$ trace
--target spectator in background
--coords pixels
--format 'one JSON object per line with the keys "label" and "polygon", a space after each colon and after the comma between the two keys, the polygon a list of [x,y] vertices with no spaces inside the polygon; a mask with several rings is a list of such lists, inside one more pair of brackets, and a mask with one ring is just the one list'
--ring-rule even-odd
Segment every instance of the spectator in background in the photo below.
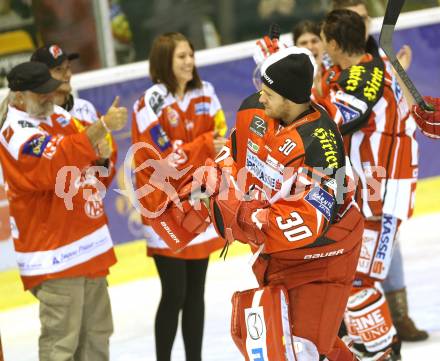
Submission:
{"label": "spectator in background", "polygon": [[98,39],[98,32],[96,26],[97,22],[94,15],[93,2],[86,0],[63,0],[62,2],[49,0],[33,0],[32,7],[36,26],[45,44],[55,43],[62,44],[67,43],[80,54],[81,58],[74,66],[75,71],[85,71],[101,68]]}
{"label": "spectator in background", "polygon": [[166,31],[178,31],[187,34],[191,38],[196,49],[201,49],[205,47],[205,42],[204,23],[216,10],[211,2],[200,0],[152,0],[148,1],[142,0],[119,0],[120,5],[128,20],[132,32],[135,51],[135,60],[140,61],[146,59],[155,37]]}
{"label": "spectator in background", "polygon": [[[404,341],[421,341],[428,338],[428,332],[418,329],[408,313],[408,307],[406,287],[404,276],[403,261],[399,241],[397,240],[389,272],[387,277],[383,283],[385,294],[389,304],[394,325],[400,338]],[[376,57],[385,57],[384,53],[380,51],[376,40],[369,34],[370,22],[366,1],[364,0],[333,0],[332,5],[332,9],[347,9],[355,12],[360,15],[366,27],[366,32],[367,40],[366,51]],[[407,70],[411,64],[412,54],[412,50],[408,45],[404,45],[396,55],[403,68]],[[403,83],[399,81],[400,85],[404,91],[405,97],[408,103],[410,103],[408,97],[406,89]]]}
{"label": "spectator in background", "polygon": [[[134,105],[132,129],[132,143],[147,142],[151,147],[136,152],[134,157],[136,168],[153,159],[164,159],[168,167],[180,170],[190,168],[188,175],[204,164],[207,158],[213,158],[225,143],[226,124],[224,114],[214,89],[210,83],[200,80],[194,61],[194,48],[187,38],[179,33],[167,33],[155,38],[149,57],[150,75],[154,85],[147,90]],[[198,236],[185,248],[178,253],[173,253],[149,225],[149,220],[146,214],[141,214],[148,246],[148,255],[153,257],[162,284],[162,294],[156,316],[155,325],[156,355],[158,361],[169,361],[177,329],[180,311],[182,311],[182,331],[187,361],[201,361],[204,318],[204,291],[205,279],[210,253],[222,247],[223,243],[212,226]],[[154,212],[171,196],[157,188],[139,199],[142,206],[150,212]],[[152,187],[152,168],[145,167],[136,173],[137,188]],[[174,181],[173,186],[177,189],[184,179]]]}
{"label": "spectator in background", "polygon": [[320,25],[310,20],[304,20],[295,25],[292,30],[292,36],[294,45],[303,48],[307,48],[313,55],[317,65],[312,93],[312,95],[321,88],[320,85],[322,73],[331,66],[331,61],[328,56],[324,51],[323,44],[320,35]]}
{"label": "spectator in background", "polygon": [[295,46],[309,49],[312,53],[318,66],[321,64],[324,52],[322,41],[320,37],[320,26],[316,23],[309,20],[305,20],[300,22],[293,27],[292,34],[293,40]]}
{"label": "spectator in background", "polygon": [[[16,66],[8,74],[9,95],[7,111],[2,114],[0,156],[10,209],[11,232],[14,243],[20,275],[25,289],[30,291],[40,302],[41,333],[39,340],[39,361],[77,360],[109,361],[109,338],[113,331],[112,316],[106,278],[110,268],[116,261],[102,200],[102,193],[109,184],[115,172],[102,167],[92,168],[98,161],[116,156],[108,149],[95,149],[109,131],[122,129],[127,120],[126,108],[119,108],[116,100],[105,116],[92,125],[84,124],[85,128],[82,132],[73,121],[69,113],[54,104],[55,92],[62,82],[52,78],[46,65],[38,62],[27,62]],[[96,185],[99,180],[103,189],[98,189]],[[70,184],[64,184],[67,179],[73,180]]]}

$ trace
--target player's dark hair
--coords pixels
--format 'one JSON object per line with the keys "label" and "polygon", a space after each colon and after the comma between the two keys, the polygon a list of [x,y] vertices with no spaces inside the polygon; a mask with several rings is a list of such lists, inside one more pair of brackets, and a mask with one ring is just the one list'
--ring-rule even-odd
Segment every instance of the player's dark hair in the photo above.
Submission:
{"label": "player's dark hair", "polygon": [[303,34],[308,33],[314,34],[320,37],[320,28],[319,24],[309,20],[304,20],[295,25],[292,30],[292,33],[294,44],[296,44],[298,40],[298,38],[302,36]]}
{"label": "player's dark hair", "polygon": [[[149,56],[149,66],[150,76],[154,84],[160,83],[164,84],[170,93],[175,94],[177,90],[178,84],[172,68],[173,62],[173,56],[178,42],[184,41],[188,43],[194,53],[194,46],[183,34],[175,32],[169,32],[171,33],[166,33],[159,36],[154,40]],[[192,80],[187,83],[185,91],[186,91],[202,87],[202,83],[198,74],[196,67],[194,65]]]}
{"label": "player's dark hair", "polygon": [[325,18],[322,27],[322,31],[327,42],[334,40],[345,54],[352,55],[361,54],[365,53],[366,43],[365,35],[366,31],[364,22],[358,14],[352,11],[344,9],[332,10]]}
{"label": "player's dark hair", "polygon": [[344,9],[348,7],[358,6],[359,5],[364,5],[367,9],[367,4],[365,0],[333,0],[331,9],[333,10],[340,9]]}

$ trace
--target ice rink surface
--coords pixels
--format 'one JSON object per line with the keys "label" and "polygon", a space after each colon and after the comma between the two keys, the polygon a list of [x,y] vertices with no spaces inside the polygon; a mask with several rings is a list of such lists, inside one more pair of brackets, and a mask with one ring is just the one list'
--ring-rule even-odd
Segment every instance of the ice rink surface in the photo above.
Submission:
{"label": "ice rink surface", "polygon": [[[430,332],[430,338],[427,342],[411,343],[404,343],[402,353],[403,361],[440,361],[440,233],[438,229],[440,222],[440,214],[414,218],[401,228],[401,245],[405,263],[405,273],[407,282],[411,315],[418,325]],[[154,361],[154,317],[160,294],[160,284],[157,277],[128,283],[110,288],[113,310],[115,331],[111,341],[111,361]],[[234,361],[243,360],[229,335],[229,326],[231,305],[230,298],[234,291],[254,287],[256,284],[248,264],[249,256],[241,256],[210,263],[206,288],[206,301],[205,330],[203,356],[203,361]],[[37,304],[0,313],[0,324],[6,361],[36,361],[39,326]],[[172,361],[184,361],[183,344],[179,330],[173,350]]]}

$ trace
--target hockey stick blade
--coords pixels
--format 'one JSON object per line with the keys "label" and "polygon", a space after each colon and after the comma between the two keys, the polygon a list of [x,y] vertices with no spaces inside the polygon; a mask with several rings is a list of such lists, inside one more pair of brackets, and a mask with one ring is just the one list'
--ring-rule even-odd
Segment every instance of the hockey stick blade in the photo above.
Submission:
{"label": "hockey stick blade", "polygon": [[389,59],[392,65],[413,97],[417,104],[426,110],[432,110],[432,107],[426,103],[408,75],[401,65],[397,58],[392,45],[395,26],[405,1],[406,0],[388,0],[387,6],[379,39],[380,47],[382,48]]}

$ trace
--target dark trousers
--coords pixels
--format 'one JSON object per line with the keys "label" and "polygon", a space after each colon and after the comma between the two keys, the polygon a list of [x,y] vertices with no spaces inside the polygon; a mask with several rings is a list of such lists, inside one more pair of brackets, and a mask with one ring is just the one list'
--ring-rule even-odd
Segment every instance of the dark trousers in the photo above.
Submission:
{"label": "dark trousers", "polygon": [[155,333],[157,361],[170,361],[172,348],[177,330],[179,314],[182,310],[182,332],[186,356],[186,361],[201,361],[201,356],[204,321],[204,290],[206,274],[209,259],[193,260],[187,260],[155,255],[154,259],[159,275],[161,282],[162,290],[162,294],[155,320]]}

